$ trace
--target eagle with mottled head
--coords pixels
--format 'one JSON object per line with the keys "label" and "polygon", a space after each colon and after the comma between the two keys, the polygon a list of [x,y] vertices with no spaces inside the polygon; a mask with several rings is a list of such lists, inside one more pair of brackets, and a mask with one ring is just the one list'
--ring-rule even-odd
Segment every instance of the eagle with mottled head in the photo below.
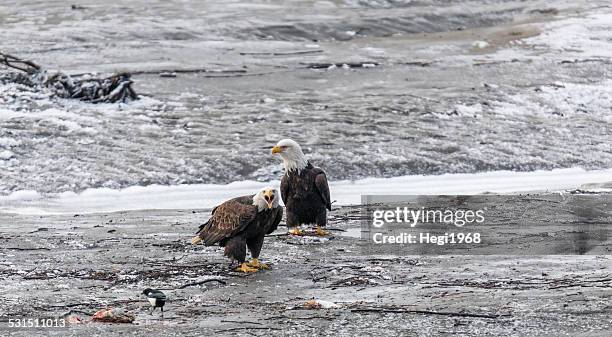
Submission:
{"label": "eagle with mottled head", "polygon": [[[283,214],[283,209],[279,204],[278,190],[268,187],[263,189],[254,195],[238,197],[227,201],[214,208],[210,219],[204,224],[200,226],[196,236],[191,240],[192,244],[197,244],[201,242],[206,246],[211,246],[218,243],[220,247],[225,247],[224,255],[240,264],[236,271],[248,273],[255,272],[261,269],[268,269],[267,265],[260,262],[259,257],[263,244],[265,235],[273,232],[281,221]],[[246,263],[246,250],[247,246],[253,259]]]}

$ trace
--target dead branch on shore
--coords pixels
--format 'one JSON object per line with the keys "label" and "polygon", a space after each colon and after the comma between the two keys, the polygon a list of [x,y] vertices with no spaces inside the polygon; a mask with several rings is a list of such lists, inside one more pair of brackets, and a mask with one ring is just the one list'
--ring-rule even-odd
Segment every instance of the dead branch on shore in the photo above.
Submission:
{"label": "dead branch on shore", "polygon": [[226,329],[220,330],[216,330],[215,333],[229,332],[233,331],[250,329],[248,330],[276,330],[276,331],[281,330],[283,329],[272,327],[254,327],[251,326],[247,327],[239,327]]}
{"label": "dead branch on shore", "polygon": [[229,323],[244,324],[248,324],[261,325],[264,323],[251,321],[247,321],[229,320],[220,320],[220,322],[225,323]]}
{"label": "dead branch on shore", "polygon": [[229,74],[211,75],[202,75],[202,77],[207,78],[222,78],[241,77],[245,77],[262,76],[279,73],[283,72],[285,71],[267,71],[269,72],[248,73],[241,73]]}
{"label": "dead branch on shore", "polygon": [[335,319],[338,315],[328,316],[310,316],[300,317],[284,315],[276,315],[278,316],[274,316],[266,317],[266,320],[284,319],[293,320],[309,320],[320,319],[331,320]]}
{"label": "dead branch on shore", "polygon": [[331,285],[327,288],[346,287],[361,285],[370,285],[377,286],[382,285],[376,281],[369,277],[363,276],[350,276],[352,277],[345,278],[334,282],[330,284]]}
{"label": "dead branch on shore", "polygon": [[36,306],[33,308],[40,310],[47,310],[59,308],[63,308],[84,307],[95,307],[96,305],[95,303],[79,302],[80,303],[62,304],[55,304],[47,305],[43,307]]}
{"label": "dead branch on shore", "polygon": [[308,54],[321,53],[324,51],[320,49],[316,49],[318,50],[304,50],[300,51],[280,52],[241,52],[238,54],[243,55],[268,55],[274,56],[295,55],[299,55]]}
{"label": "dead branch on shore", "polygon": [[445,316],[464,317],[482,318],[493,319],[508,317],[512,315],[508,314],[481,314],[477,313],[457,312],[447,312],[424,310],[413,309],[393,308],[359,308],[351,309],[351,312],[358,312],[389,313],[409,313],[414,314],[437,315]]}
{"label": "dead branch on shore", "polygon": [[[280,233],[274,233],[266,235],[266,237],[291,237],[295,235],[291,234],[287,233],[289,232],[282,232]],[[303,235],[299,235],[296,237],[316,237],[315,231],[313,230],[304,230],[304,234]],[[337,228],[333,228],[325,227],[325,230],[330,232],[334,231],[339,232],[346,232],[346,230],[345,229]],[[287,226],[281,225],[278,227],[285,227]],[[328,238],[333,238],[333,235]]]}
{"label": "dead branch on shore", "polygon": [[63,98],[70,98],[92,103],[109,103],[124,102],[139,99],[132,86],[131,74],[127,73],[120,73],[112,75],[108,77],[96,77],[91,74],[86,74],[71,76],[61,72],[50,74],[41,66],[29,60],[22,59],[6,53],[0,52],[0,66],[20,71],[26,73],[26,77],[17,75],[5,78],[12,82],[16,82],[24,85],[51,90],[55,96]]}
{"label": "dead branch on shore", "polygon": [[476,282],[465,280],[451,280],[443,282],[435,282],[431,283],[425,282],[420,284],[432,287],[462,287],[471,288],[494,289],[513,289],[520,290],[535,289],[539,288],[544,289],[554,289],[576,287],[583,287],[587,288],[598,287],[609,287],[608,283],[612,281],[612,278],[605,277],[605,278],[591,280],[587,279],[581,280],[577,280],[569,278],[557,279],[514,279],[488,280],[485,282]]}
{"label": "dead branch on shore", "polygon": [[58,96],[65,98],[73,98],[92,103],[107,103],[124,102],[137,99],[137,94],[131,87],[133,81],[130,79],[131,75],[127,73],[120,73],[104,78],[96,78],[86,75],[79,79],[76,79],[68,75],[61,73],[56,73],[43,82],[44,86],[48,88],[52,88]]}
{"label": "dead branch on shore", "polygon": [[88,316],[92,316],[96,313],[94,312],[90,312],[82,310],[72,309],[67,312],[61,315],[60,317],[65,317],[69,316],[73,314],[82,314]]}
{"label": "dead branch on shore", "polygon": [[6,53],[0,52],[0,64],[1,64],[7,67],[25,72],[29,74],[33,74],[37,73],[41,70],[40,66],[29,60],[24,60]]}
{"label": "dead branch on shore", "polygon": [[299,63],[303,65],[308,69],[319,69],[342,68],[364,68],[375,67],[381,64],[377,62],[345,62],[339,63],[341,62],[333,63],[307,63],[301,62],[303,63]]}
{"label": "dead branch on shore", "polygon": [[207,280],[200,281],[196,282],[193,282],[185,284],[182,285],[177,288],[169,289],[164,289],[167,290],[174,290],[187,288],[187,287],[200,285],[211,282],[217,282],[223,285],[226,285],[227,283],[226,281],[218,279],[209,279]]}
{"label": "dead branch on shore", "polygon": [[86,313],[78,309],[71,309],[77,307],[96,308],[102,306],[100,305],[107,306],[112,306],[123,305],[133,303],[138,303],[143,301],[139,299],[128,299],[126,300],[119,300],[107,303],[97,303],[81,302],[66,304],[52,304],[44,306],[34,306],[33,308],[37,310],[47,311],[55,309],[63,308],[75,312],[81,312]]}
{"label": "dead branch on shore", "polygon": [[145,74],[152,75],[175,74],[182,73],[198,73],[223,74],[243,74],[248,72],[244,69],[232,69],[218,70],[214,70],[207,68],[188,68],[184,69],[174,69],[152,70],[146,70],[131,72],[135,75]]}

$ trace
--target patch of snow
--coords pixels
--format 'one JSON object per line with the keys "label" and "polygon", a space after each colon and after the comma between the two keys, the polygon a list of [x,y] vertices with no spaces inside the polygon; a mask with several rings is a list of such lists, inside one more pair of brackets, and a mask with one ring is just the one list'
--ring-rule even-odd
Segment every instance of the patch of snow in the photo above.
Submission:
{"label": "patch of snow", "polygon": [[[612,183],[612,169],[588,171],[578,168],[547,171],[519,172],[503,171],[469,174],[449,174],[430,176],[407,176],[388,178],[370,178],[354,181],[338,181],[329,183],[335,205],[360,204],[362,195],[470,195],[484,193],[508,193],[542,191],[559,191],[586,187],[600,189]],[[67,192],[42,197],[34,191],[18,191],[5,196],[0,196],[0,212],[26,214],[77,214],[131,210],[158,209],[209,209],[230,198],[251,194],[267,185],[278,186],[278,181],[267,182],[241,181],[225,185],[205,184],[163,186],[159,185],[135,186],[123,189],[98,188],[85,190],[81,193]]]}
{"label": "patch of snow", "polygon": [[20,190],[22,191],[17,191],[10,194],[11,195],[3,196],[2,195],[1,200],[5,202],[14,201],[28,202],[30,201],[42,199],[43,197],[42,195],[35,191],[29,190]]}
{"label": "patch of snow", "polygon": [[266,103],[275,103],[276,101],[276,99],[268,97],[264,97],[261,101],[261,102]]}
{"label": "patch of snow", "polygon": [[0,151],[0,160],[8,160],[14,157],[14,153],[8,150],[2,150],[4,151]]}
{"label": "patch of snow", "polygon": [[562,20],[549,23],[544,27],[544,31],[540,35],[522,40],[525,43],[544,51],[552,50],[556,52],[562,52],[564,56],[571,55],[575,57],[587,57],[591,58],[596,57],[612,57],[612,41],[610,38],[610,22],[612,22],[612,13],[599,13],[583,17],[569,18]]}
{"label": "patch of snow", "polygon": [[481,104],[467,105],[460,104],[462,105],[456,105],[456,109],[459,114],[466,116],[474,116],[482,113],[483,108]]}
{"label": "patch of snow", "polygon": [[340,307],[335,303],[330,301],[322,300],[316,300],[316,301],[320,306],[323,309],[327,309],[336,308]]}
{"label": "patch of snow", "polygon": [[488,47],[489,45],[489,43],[485,41],[476,41],[472,43],[472,45],[473,47],[482,49]]}
{"label": "patch of snow", "polygon": [[565,83],[555,83],[551,85],[539,87],[537,94],[517,94],[509,97],[507,101],[495,103],[495,111],[501,114],[514,115],[519,114],[534,115],[549,115],[566,116],[574,114],[582,114],[586,113],[599,115],[610,121],[612,114],[612,80],[607,80],[601,83],[587,84]]}
{"label": "patch of snow", "polygon": [[16,147],[22,144],[22,141],[7,137],[0,137],[0,147],[8,148],[15,147]]}

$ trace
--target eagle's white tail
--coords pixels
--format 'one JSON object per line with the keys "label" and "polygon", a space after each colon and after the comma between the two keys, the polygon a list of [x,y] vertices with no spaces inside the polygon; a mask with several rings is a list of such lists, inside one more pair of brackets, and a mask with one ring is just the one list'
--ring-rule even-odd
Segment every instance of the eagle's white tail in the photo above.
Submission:
{"label": "eagle's white tail", "polygon": [[199,235],[197,236],[196,236],[191,239],[191,243],[194,245],[195,245],[201,242],[202,240],[202,239]]}

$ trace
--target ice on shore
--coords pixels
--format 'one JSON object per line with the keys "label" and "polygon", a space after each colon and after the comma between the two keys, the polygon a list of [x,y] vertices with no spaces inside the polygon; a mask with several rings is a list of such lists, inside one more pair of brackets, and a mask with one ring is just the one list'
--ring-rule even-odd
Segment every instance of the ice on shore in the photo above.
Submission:
{"label": "ice on shore", "polygon": [[[601,190],[612,186],[612,169],[588,171],[578,168],[547,171],[521,172],[499,171],[471,174],[450,174],[427,176],[407,176],[388,178],[369,178],[353,181],[348,180],[331,182],[332,199],[336,201],[335,205],[360,204],[362,195],[464,195],[484,193],[509,193],[539,191],[561,191],[569,189],[584,188]],[[278,186],[278,181],[269,182],[241,181],[224,185],[212,184],[203,184],[164,186],[158,185],[136,186],[118,190],[106,188],[88,189],[81,193],[67,192],[43,196],[33,191],[21,191],[0,197],[0,212],[26,214],[77,214],[134,210],[157,209],[209,209],[232,197],[251,194],[267,185]]]}

